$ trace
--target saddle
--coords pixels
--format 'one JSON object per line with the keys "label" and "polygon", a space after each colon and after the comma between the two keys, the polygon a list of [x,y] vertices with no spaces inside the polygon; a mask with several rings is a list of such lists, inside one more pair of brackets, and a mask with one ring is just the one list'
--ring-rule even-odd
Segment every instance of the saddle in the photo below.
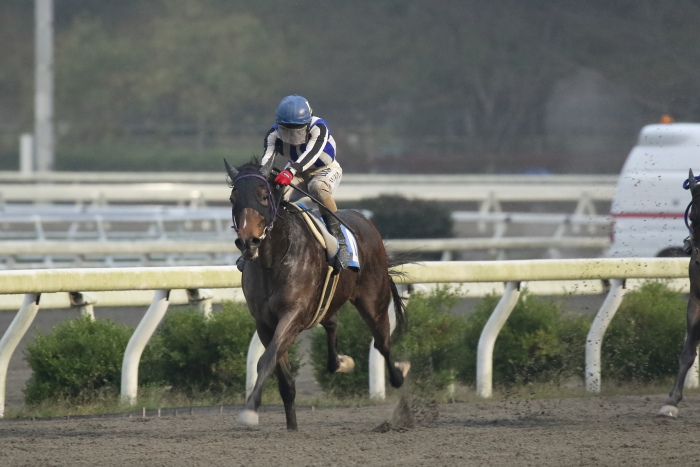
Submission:
{"label": "saddle", "polygon": [[333,297],[340,275],[334,272],[334,268],[330,263],[338,250],[338,242],[336,238],[328,232],[321,218],[303,205],[289,202],[290,210],[299,214],[306,223],[314,237],[325,250],[328,264],[327,271],[319,304],[312,320],[304,329],[309,329],[318,325],[325,315],[329,305]]}
{"label": "saddle", "polygon": [[326,250],[326,255],[329,262],[335,255],[338,249],[338,242],[336,238],[328,232],[321,218],[303,205],[295,203],[288,203],[292,210],[300,214],[302,218],[306,223],[312,233],[321,246]]}

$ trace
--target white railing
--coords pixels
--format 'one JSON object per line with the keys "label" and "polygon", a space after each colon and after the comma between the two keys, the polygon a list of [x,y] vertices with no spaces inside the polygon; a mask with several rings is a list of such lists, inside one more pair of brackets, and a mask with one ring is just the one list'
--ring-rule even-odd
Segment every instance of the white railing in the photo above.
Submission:
{"label": "white railing", "polygon": [[[230,208],[224,207],[123,206],[31,205],[6,204],[0,208],[0,269],[78,267],[218,265],[232,264],[237,255],[232,243]],[[610,220],[608,216],[585,214],[486,212],[454,211],[451,216],[462,238],[418,240],[390,240],[386,243],[395,252],[442,252],[442,260],[452,260],[455,252],[487,250],[489,259],[507,259],[509,250],[543,250],[527,257],[559,258],[563,256],[579,256],[596,257],[609,247]],[[592,250],[584,254],[571,252],[579,249]],[[476,259],[469,255],[462,259]]]}
{"label": "white railing", "polygon": [[[57,240],[29,241],[0,241],[0,269],[27,269],[65,267],[165,266],[199,265],[203,264],[220,265],[232,265],[239,255],[232,237],[228,240],[133,240],[110,241],[106,240],[61,241]],[[563,249],[590,250],[590,257],[598,257],[611,244],[608,237],[556,236],[548,237],[503,237],[395,240],[386,240],[385,244],[389,252],[419,253],[442,252],[442,260],[451,260],[455,252],[491,250],[502,260],[508,250],[545,250],[548,257],[559,258]]]}
{"label": "white railing", "polygon": [[[477,395],[490,398],[492,385],[490,362],[496,337],[516,303],[524,283],[536,290],[535,284],[541,281],[599,281],[612,279],[608,297],[604,302],[589,333],[586,346],[586,386],[589,391],[600,391],[600,350],[603,334],[619,303],[626,279],[687,278],[687,258],[662,258],[636,259],[602,259],[460,262],[432,262],[409,264],[400,267],[404,275],[396,279],[400,283],[505,283],[504,294],[483,332],[479,343],[477,369]],[[170,290],[226,289],[240,287],[240,274],[235,267],[76,269],[52,270],[0,271],[0,294],[24,294],[20,310],[0,341],[0,410],[4,411],[7,368],[11,355],[31,324],[38,310],[42,293],[56,293],[114,291],[156,291],[150,307],[131,340],[124,358],[122,378],[122,399],[133,402],[136,397],[137,367],[134,363],[166,310]],[[377,397],[384,397],[375,387],[379,384],[375,377],[370,379],[370,393]],[[697,371],[694,371],[686,384],[697,385]],[[378,368],[376,360],[372,367]]]}
{"label": "white railing", "polygon": [[[426,199],[436,201],[477,202],[482,212],[500,212],[502,202],[521,203],[566,201],[576,203],[575,213],[589,213],[595,202],[611,202],[618,176],[562,175],[557,176],[471,175],[396,175],[346,174],[334,197],[339,202],[353,201],[385,195],[399,195],[411,199]],[[0,183],[0,203],[69,203],[99,205],[114,204],[168,204],[197,206],[227,203],[230,192],[222,170],[221,174],[189,174],[177,176],[170,174],[92,174],[84,175],[80,183],[65,183],[77,176],[69,174],[37,174],[29,179],[16,175],[6,175],[7,182]]]}

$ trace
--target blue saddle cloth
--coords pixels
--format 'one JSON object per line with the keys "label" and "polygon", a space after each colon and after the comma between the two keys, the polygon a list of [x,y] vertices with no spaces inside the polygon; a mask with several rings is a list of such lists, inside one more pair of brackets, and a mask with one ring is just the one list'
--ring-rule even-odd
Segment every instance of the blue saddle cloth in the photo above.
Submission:
{"label": "blue saddle cloth", "polygon": [[[346,245],[349,252],[351,256],[351,259],[347,266],[359,269],[360,267],[359,259],[357,242],[352,232],[348,230],[345,226],[341,224],[341,230],[344,236]],[[302,209],[308,211],[319,219],[325,227],[325,222],[318,212],[311,210],[301,203],[294,203]]]}

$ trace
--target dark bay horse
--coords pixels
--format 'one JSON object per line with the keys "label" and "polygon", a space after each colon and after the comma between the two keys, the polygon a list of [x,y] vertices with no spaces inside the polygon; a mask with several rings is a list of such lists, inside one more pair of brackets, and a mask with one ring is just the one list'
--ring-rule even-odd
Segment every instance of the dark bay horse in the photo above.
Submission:
{"label": "dark bay horse", "polygon": [[[254,161],[236,168],[225,162],[227,172],[232,181],[231,197],[233,226],[237,233],[236,245],[245,259],[242,274],[242,287],[249,309],[255,320],[259,337],[266,349],[257,364],[258,377],[239,419],[240,423],[251,426],[258,424],[258,414],[264,382],[274,369],[278,379],[279,390],[285,409],[287,429],[296,430],[295,387],[287,352],[297,336],[311,324],[318,308],[328,269],[326,254],[299,213],[281,200],[283,189],[271,183],[272,157],[270,163],[262,168]],[[389,271],[388,257],[379,233],[369,220],[356,211],[342,210],[337,212],[341,220],[355,233],[359,252],[360,269],[348,268],[341,271],[335,293],[321,322],[327,334],[328,354],[327,368],[329,372],[346,371],[354,366],[351,358],[337,354],[337,310],[348,300],[355,306],[374,337],[375,346],[384,357],[392,386],[401,387],[409,364],[393,361],[391,353],[389,306],[392,299],[399,327],[405,327],[404,305]]]}
{"label": "dark bay horse", "polygon": [[695,360],[697,353],[697,347],[700,340],[700,185],[690,169],[687,185],[691,192],[692,200],[685,214],[689,220],[691,254],[689,265],[690,295],[687,307],[686,318],[687,333],[685,342],[679,358],[679,370],[674,385],[664,406],[660,409],[659,414],[672,417],[676,417],[678,413],[678,404],[683,398],[683,388],[687,375]]}

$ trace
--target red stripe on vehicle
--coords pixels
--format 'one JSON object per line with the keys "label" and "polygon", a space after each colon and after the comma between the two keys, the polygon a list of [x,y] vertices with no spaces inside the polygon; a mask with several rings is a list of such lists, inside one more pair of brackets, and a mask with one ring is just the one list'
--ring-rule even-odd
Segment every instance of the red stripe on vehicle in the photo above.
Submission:
{"label": "red stripe on vehicle", "polygon": [[659,213],[642,212],[638,213],[611,213],[612,218],[660,218],[658,219],[667,218],[680,219],[684,217],[684,213]]}

